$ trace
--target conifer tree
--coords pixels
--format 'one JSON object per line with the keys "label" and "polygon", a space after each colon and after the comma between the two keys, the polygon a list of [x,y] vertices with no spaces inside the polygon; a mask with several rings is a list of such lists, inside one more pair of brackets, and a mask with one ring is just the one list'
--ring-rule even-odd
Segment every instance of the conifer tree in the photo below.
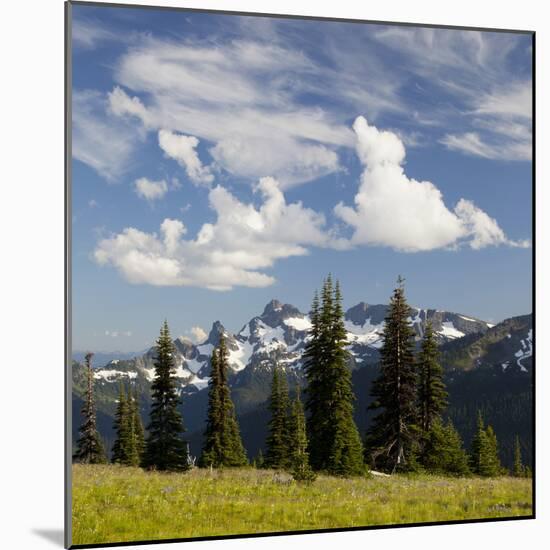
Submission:
{"label": "conifer tree", "polygon": [[328,432],[325,404],[326,400],[326,385],[324,369],[326,364],[325,357],[322,347],[322,331],[319,296],[317,291],[315,291],[310,313],[311,327],[309,331],[309,339],[306,344],[303,356],[304,360],[304,371],[307,383],[306,390],[306,409],[308,413],[306,422],[308,438],[308,447],[312,467],[317,470],[321,469],[324,465],[323,457],[327,455],[325,436]]}
{"label": "conifer tree", "polygon": [[162,470],[187,470],[189,466],[187,462],[186,447],[182,437],[184,430],[182,418],[178,408],[180,401],[177,391],[175,373],[174,348],[167,322],[165,320],[156,344],[155,376],[151,387],[152,393],[152,401],[146,446],[143,461],[144,467]]}
{"label": "conifer tree", "polygon": [[128,457],[129,431],[129,406],[123,384],[121,381],[119,387],[119,395],[115,415],[115,421],[113,427],[116,437],[112,450],[112,462],[119,464],[127,464]]}
{"label": "conifer tree", "polygon": [[128,406],[128,438],[129,442],[128,447],[128,454],[126,462],[128,466],[138,466],[142,463],[145,446],[144,430],[139,411],[139,406],[137,390],[135,388],[133,395],[129,389],[127,398]]}
{"label": "conifer tree", "polygon": [[209,382],[209,401],[205,434],[205,440],[200,461],[200,465],[205,467],[242,466],[247,464],[246,454],[243,446],[227,379],[228,366],[228,353],[224,336],[221,335],[218,348],[214,349],[211,360],[211,378]]}
{"label": "conifer tree", "polygon": [[423,448],[421,456],[421,463],[429,472],[433,473],[448,474],[460,476],[464,476],[470,474],[470,469],[468,463],[468,456],[463,448],[461,437],[450,420],[444,425],[440,417],[436,417],[433,421],[429,430],[426,434]]}
{"label": "conifer tree", "polygon": [[77,448],[72,460],[84,463],[95,464],[99,464],[107,462],[103,444],[97,429],[96,418],[96,412],[94,394],[92,361],[93,353],[87,353],[85,359],[87,374],[87,388],[84,398],[84,402],[81,413],[84,418],[83,423],[79,430],[80,436],[77,442]]}
{"label": "conifer tree", "polygon": [[211,366],[210,379],[208,383],[209,389],[206,428],[204,435],[204,442],[202,454],[198,463],[202,466],[217,466],[221,464],[222,450],[221,436],[223,432],[223,414],[220,387],[221,382],[217,348],[213,350],[211,358]]}
{"label": "conifer tree", "polygon": [[420,412],[419,425],[424,434],[428,433],[431,428],[433,422],[441,415],[447,404],[447,393],[443,379],[443,370],[439,362],[439,354],[433,331],[431,322],[427,322],[418,359],[418,396]]}
{"label": "conifer tree", "polygon": [[138,466],[143,462],[143,458],[146,446],[144,428],[140,412],[139,397],[137,388],[138,387],[134,388],[133,401],[134,409],[133,407],[134,419],[134,426],[136,441],[136,445],[137,455],[139,458]]}
{"label": "conifer tree", "polygon": [[522,462],[521,450],[519,436],[516,436],[515,440],[514,451],[514,460],[512,473],[514,477],[525,477],[525,468]]}
{"label": "conifer tree", "polygon": [[405,298],[403,280],[400,276],[391,300],[385,322],[381,355],[381,373],[373,383],[371,393],[374,399],[368,409],[381,412],[374,418],[367,434],[365,444],[366,450],[365,459],[374,467],[390,471],[412,469],[414,462],[414,455],[418,437],[417,418],[417,380],[414,356],[414,332],[409,323],[410,309]]}
{"label": "conifer tree", "polygon": [[309,334],[310,338],[305,348],[304,365],[307,384],[306,392],[307,426],[311,467],[317,470],[324,470],[335,475],[355,475],[363,473],[362,444],[353,417],[353,405],[354,397],[348,365],[348,354],[345,348],[347,336],[343,319],[342,298],[339,284],[333,285],[330,274],[324,282],[321,295],[321,305],[316,293],[313,301],[311,313],[312,327]]}
{"label": "conifer tree", "polygon": [[493,477],[501,475],[503,472],[503,468],[500,461],[498,442],[496,434],[491,426],[489,425],[486,430],[488,443],[487,462],[484,475],[494,476]]}
{"label": "conifer tree", "polygon": [[265,462],[263,454],[262,449],[260,448],[257,455],[255,459],[255,464],[256,468],[260,469],[265,467]]}
{"label": "conifer tree", "polygon": [[223,433],[222,442],[224,450],[224,456],[223,465],[228,466],[245,466],[248,462],[246,454],[242,441],[233,403],[231,397],[228,379],[229,364],[228,359],[229,355],[224,336],[221,335],[219,345],[219,362],[221,385],[221,391],[225,429]]}
{"label": "conifer tree", "polygon": [[301,399],[299,386],[296,387],[296,395],[292,403],[291,412],[288,425],[288,446],[290,455],[289,468],[295,480],[298,481],[311,482],[315,480],[316,476],[309,463],[309,454],[307,450],[307,444],[306,425],[304,411]]}
{"label": "conifer tree", "polygon": [[271,417],[269,423],[269,431],[266,443],[266,455],[264,463],[265,467],[276,469],[285,469],[289,464],[290,453],[289,449],[288,416],[288,388],[285,374],[281,371],[278,365],[274,365],[273,374],[269,404],[269,409],[271,413]]}
{"label": "conifer tree", "polygon": [[502,474],[502,468],[498,453],[498,443],[495,432],[491,426],[485,428],[481,412],[478,412],[478,419],[477,430],[472,442],[471,448],[470,461],[472,471],[476,474],[485,477],[494,477]]}
{"label": "conifer tree", "polygon": [[349,354],[345,347],[347,343],[347,333],[344,323],[344,313],[342,305],[342,296],[339,281],[335,285],[330,328],[331,337],[329,341],[331,348],[331,371],[332,382],[329,405],[329,423],[332,429],[333,436],[331,441],[327,471],[334,475],[359,475],[364,473],[363,448],[360,435],[353,417],[353,404],[355,397],[353,392],[351,374],[348,364]]}

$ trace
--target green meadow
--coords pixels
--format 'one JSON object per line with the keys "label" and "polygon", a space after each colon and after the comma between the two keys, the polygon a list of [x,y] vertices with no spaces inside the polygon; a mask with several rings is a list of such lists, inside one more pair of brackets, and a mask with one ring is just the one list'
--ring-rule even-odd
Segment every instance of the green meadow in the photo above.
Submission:
{"label": "green meadow", "polygon": [[359,478],[341,478],[320,476],[311,485],[296,483],[288,474],[250,468],[214,470],[196,469],[186,473],[164,473],[111,465],[85,465],[75,464],[73,470],[73,544],[81,544],[288,531],[475,519],[530,516],[532,511],[532,479],[507,477],[491,478],[458,478],[423,475],[366,476]]}

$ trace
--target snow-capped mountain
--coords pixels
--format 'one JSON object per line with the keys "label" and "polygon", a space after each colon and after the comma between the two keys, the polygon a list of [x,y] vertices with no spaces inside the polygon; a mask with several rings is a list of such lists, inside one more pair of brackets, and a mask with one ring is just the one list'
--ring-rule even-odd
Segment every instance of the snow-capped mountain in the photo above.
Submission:
{"label": "snow-capped mountain", "polygon": [[[300,370],[302,357],[311,324],[309,317],[293,305],[282,303],[274,299],[266,305],[261,315],[254,317],[235,335],[227,331],[219,321],[214,322],[207,339],[198,345],[183,337],[174,339],[176,367],[176,375],[181,381],[182,390],[186,393],[199,391],[207,387],[208,381],[210,356],[223,332],[229,353],[229,364],[234,374],[270,367],[276,363],[286,369]],[[357,367],[378,362],[379,350],[383,343],[382,334],[387,305],[372,305],[362,302],[347,310],[345,314],[345,325],[348,337],[348,346],[353,366]],[[418,340],[422,337],[427,321],[431,321],[440,345],[472,334],[485,334],[492,325],[477,319],[454,313],[429,309],[412,308],[410,320]],[[145,382],[151,382],[154,376],[154,362],[155,352],[153,347],[144,354],[131,360],[115,359],[95,370],[94,375],[99,384],[111,384],[122,379],[139,379]]]}

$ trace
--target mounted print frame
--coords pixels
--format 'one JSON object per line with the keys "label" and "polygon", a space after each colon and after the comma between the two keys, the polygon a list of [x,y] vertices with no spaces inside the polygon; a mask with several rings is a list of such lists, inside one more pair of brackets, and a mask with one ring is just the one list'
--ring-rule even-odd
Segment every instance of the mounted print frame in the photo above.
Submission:
{"label": "mounted print frame", "polygon": [[66,335],[65,546],[79,548],[535,518],[535,277],[535,96],[535,32],[527,31],[73,1],[66,3]]}

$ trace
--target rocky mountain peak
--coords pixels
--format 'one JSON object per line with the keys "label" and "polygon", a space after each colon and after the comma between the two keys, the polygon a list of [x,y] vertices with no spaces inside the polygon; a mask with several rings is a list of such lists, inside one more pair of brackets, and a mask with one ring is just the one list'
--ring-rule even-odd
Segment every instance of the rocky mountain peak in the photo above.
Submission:
{"label": "rocky mountain peak", "polygon": [[353,323],[354,325],[363,326],[368,319],[371,325],[378,325],[384,322],[388,306],[379,304],[377,305],[370,305],[365,302],[361,302],[356,305],[348,309],[345,314],[345,319]]}
{"label": "rocky mountain peak", "polygon": [[265,307],[263,312],[260,317],[261,321],[271,327],[274,327],[282,325],[284,320],[293,317],[303,317],[303,314],[294,306],[290,304],[284,304],[273,298]]}
{"label": "rocky mountain peak", "polygon": [[219,342],[220,336],[226,332],[224,327],[219,320],[218,320],[213,323],[206,343],[209,343],[215,346],[217,346]]}

